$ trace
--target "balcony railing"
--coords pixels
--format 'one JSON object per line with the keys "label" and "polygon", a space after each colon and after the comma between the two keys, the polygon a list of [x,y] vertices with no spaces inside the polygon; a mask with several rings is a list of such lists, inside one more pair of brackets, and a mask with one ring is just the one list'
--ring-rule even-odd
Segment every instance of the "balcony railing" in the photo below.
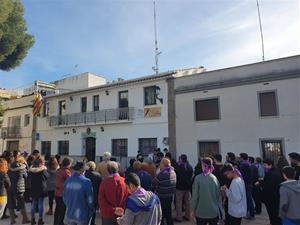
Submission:
{"label": "balcony railing", "polygon": [[69,114],[58,116],[51,116],[50,119],[50,124],[49,124],[51,127],[56,126],[68,126],[84,124],[102,124],[114,122],[125,121],[131,121],[136,118],[141,117],[143,117],[143,110],[140,110],[133,107],[129,107],[131,108],[123,108],[109,109],[97,111],[81,113],[77,113]]}
{"label": "balcony railing", "polygon": [[21,137],[21,128],[19,127],[13,126],[15,127],[2,127],[1,130],[1,137],[4,138],[17,138]]}

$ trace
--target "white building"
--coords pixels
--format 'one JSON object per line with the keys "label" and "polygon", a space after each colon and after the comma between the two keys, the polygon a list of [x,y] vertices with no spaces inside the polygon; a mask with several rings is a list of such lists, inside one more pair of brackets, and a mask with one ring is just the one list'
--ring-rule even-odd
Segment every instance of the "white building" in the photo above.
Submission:
{"label": "white building", "polygon": [[224,156],[228,152],[240,153],[245,152],[253,156],[270,157],[275,159],[280,155],[286,155],[291,152],[300,152],[300,60],[300,55],[246,65],[206,72],[190,76],[175,79],[175,120],[176,128],[173,132],[176,138],[169,136],[176,141],[177,156],[183,153],[188,154],[190,160],[194,165],[200,156],[217,152]]}

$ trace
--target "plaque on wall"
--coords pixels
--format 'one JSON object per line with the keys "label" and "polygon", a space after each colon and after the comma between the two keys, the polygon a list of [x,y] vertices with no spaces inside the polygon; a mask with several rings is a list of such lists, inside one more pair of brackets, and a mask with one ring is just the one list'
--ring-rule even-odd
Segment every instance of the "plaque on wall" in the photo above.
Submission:
{"label": "plaque on wall", "polygon": [[144,108],[144,117],[149,117],[147,118],[152,117],[160,117],[161,115],[161,107],[152,107],[150,108]]}

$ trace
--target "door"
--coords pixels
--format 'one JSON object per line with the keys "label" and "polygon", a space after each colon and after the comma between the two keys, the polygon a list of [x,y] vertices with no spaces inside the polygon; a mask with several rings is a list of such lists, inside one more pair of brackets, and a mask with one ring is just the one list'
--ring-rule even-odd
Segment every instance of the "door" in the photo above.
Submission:
{"label": "door", "polygon": [[19,150],[19,141],[7,141],[6,151],[7,150],[11,152],[15,150]]}
{"label": "door", "polygon": [[86,149],[86,157],[88,160],[89,161],[95,161],[96,144],[96,138],[92,137],[89,137],[85,139]]}
{"label": "door", "polygon": [[267,159],[265,158],[271,159],[273,160],[275,164],[277,164],[278,158],[283,155],[283,149],[282,140],[262,140],[261,143],[263,159]]}
{"label": "door", "polygon": [[120,92],[119,93],[119,120],[125,120],[129,118],[128,111],[128,91],[122,91]]}

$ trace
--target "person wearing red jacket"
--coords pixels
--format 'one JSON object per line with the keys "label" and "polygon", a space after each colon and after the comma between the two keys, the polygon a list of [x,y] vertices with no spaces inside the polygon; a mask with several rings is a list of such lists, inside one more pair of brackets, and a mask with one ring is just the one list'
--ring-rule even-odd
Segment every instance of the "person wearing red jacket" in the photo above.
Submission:
{"label": "person wearing red jacket", "polygon": [[101,184],[99,189],[98,200],[99,206],[101,213],[102,221],[102,225],[117,225],[115,210],[120,207],[125,209],[125,202],[128,196],[128,194],[124,178],[120,176],[118,172],[119,168],[118,163],[113,161],[109,161],[107,165],[109,176],[104,179]]}
{"label": "person wearing red jacket", "polygon": [[57,225],[64,225],[64,220],[66,209],[66,207],[63,201],[63,198],[64,184],[67,178],[71,177],[71,171],[70,169],[73,161],[70,157],[65,157],[62,162],[62,164],[60,168],[56,171],[55,192],[55,198],[56,206],[54,214],[54,224]]}

